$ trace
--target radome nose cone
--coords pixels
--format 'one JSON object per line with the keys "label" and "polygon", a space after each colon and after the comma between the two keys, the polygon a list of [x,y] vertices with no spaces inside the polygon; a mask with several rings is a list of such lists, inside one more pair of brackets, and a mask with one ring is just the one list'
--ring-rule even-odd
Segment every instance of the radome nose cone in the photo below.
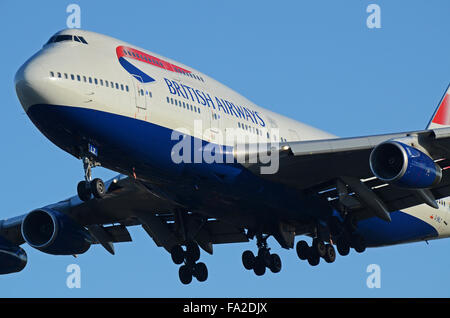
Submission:
{"label": "radome nose cone", "polygon": [[16,73],[14,79],[16,92],[19,99],[25,111],[27,111],[30,106],[39,102],[40,98],[39,90],[43,80],[44,72],[42,67],[39,62],[34,59],[31,59],[22,65]]}

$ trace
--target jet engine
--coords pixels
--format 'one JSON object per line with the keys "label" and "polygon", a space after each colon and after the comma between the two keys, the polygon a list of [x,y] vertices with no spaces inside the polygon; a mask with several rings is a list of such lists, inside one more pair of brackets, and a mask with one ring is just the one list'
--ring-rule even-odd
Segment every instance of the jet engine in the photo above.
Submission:
{"label": "jet engine", "polygon": [[88,231],[82,226],[67,215],[58,211],[43,208],[35,210],[29,213],[24,219],[21,226],[21,230],[23,238],[30,246],[48,254],[59,255],[69,255],[82,254],[88,250],[93,240]]}
{"label": "jet engine", "polygon": [[4,238],[5,237],[0,236],[0,274],[8,274],[18,272],[22,270],[26,266],[27,262],[27,256],[25,251],[20,247],[13,244]]}
{"label": "jet engine", "polygon": [[392,140],[381,143],[372,150],[369,161],[371,170],[376,177],[385,182],[405,188],[417,189],[430,188],[440,183],[442,176],[442,169],[426,154],[415,148],[398,141]]}

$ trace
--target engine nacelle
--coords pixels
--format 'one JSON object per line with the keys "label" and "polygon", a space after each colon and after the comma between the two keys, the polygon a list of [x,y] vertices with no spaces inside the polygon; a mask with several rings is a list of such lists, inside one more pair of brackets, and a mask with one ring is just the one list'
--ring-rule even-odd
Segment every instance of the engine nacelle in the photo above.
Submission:
{"label": "engine nacelle", "polygon": [[442,175],[442,169],[428,155],[417,149],[398,141],[391,140],[380,144],[372,150],[369,161],[371,170],[376,177],[383,181],[400,187],[416,189],[430,188],[436,185],[441,181]]}
{"label": "engine nacelle", "polygon": [[23,238],[30,246],[48,254],[59,255],[70,255],[81,254],[87,251],[92,243],[92,238],[87,230],[82,226],[77,223],[70,217],[60,212],[46,208],[32,211],[24,218],[21,228]]}
{"label": "engine nacelle", "polygon": [[13,244],[1,236],[0,237],[0,274],[8,274],[18,272],[22,270],[26,266],[27,262],[27,256],[25,251],[20,247]]}

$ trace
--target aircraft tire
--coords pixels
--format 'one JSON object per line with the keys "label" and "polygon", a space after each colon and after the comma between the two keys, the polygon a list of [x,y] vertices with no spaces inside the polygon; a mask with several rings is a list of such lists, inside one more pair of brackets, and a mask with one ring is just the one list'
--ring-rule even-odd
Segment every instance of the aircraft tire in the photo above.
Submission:
{"label": "aircraft tire", "polygon": [[312,266],[317,266],[320,262],[320,257],[317,252],[312,248],[311,247],[308,257],[308,263]]}
{"label": "aircraft tire", "polygon": [[185,285],[187,285],[191,283],[193,275],[192,274],[192,269],[186,265],[182,265],[179,269],[179,278],[181,282]]}
{"label": "aircraft tire", "polygon": [[191,241],[186,244],[186,261],[189,263],[193,263],[197,262],[200,258],[200,251],[199,247],[197,243],[193,241]]}
{"label": "aircraft tire", "polygon": [[352,240],[352,246],[355,250],[355,251],[359,253],[363,253],[364,252],[366,248],[366,244],[364,239],[361,235],[357,234],[354,234],[352,237],[351,242]]}
{"label": "aircraft tire", "polygon": [[300,260],[305,260],[308,258],[309,246],[307,242],[303,240],[301,240],[296,244],[296,248],[297,256],[298,256]]}
{"label": "aircraft tire", "polygon": [[318,239],[314,239],[313,241],[312,248],[315,250],[319,257],[324,257],[326,253],[325,243],[322,241]]}
{"label": "aircraft tire", "polygon": [[265,274],[266,269],[266,265],[265,264],[264,259],[258,256],[255,260],[254,269],[253,267],[254,272],[257,276],[261,276]]}
{"label": "aircraft tire", "polygon": [[242,257],[242,261],[244,268],[248,270],[252,270],[254,268],[255,264],[255,257],[252,251],[248,250],[247,250],[243,252]]}
{"label": "aircraft tire", "polygon": [[86,181],[80,181],[77,186],[77,194],[81,201],[86,202],[90,200],[91,198],[91,192],[90,187],[87,186]]}
{"label": "aircraft tire", "polygon": [[105,186],[103,182],[100,178],[95,178],[97,179],[92,180],[90,184],[91,190],[95,198],[100,199],[104,197],[106,193],[106,190]]}
{"label": "aircraft tire", "polygon": [[179,265],[183,263],[185,258],[185,253],[183,249],[180,245],[175,245],[171,250],[170,252],[172,260],[176,265]]}
{"label": "aircraft tire", "polygon": [[203,282],[207,280],[208,276],[208,271],[207,267],[204,263],[200,262],[198,263],[196,263],[193,268],[193,275],[199,282]]}
{"label": "aircraft tire", "polygon": [[325,261],[328,263],[332,263],[335,261],[336,257],[336,253],[334,248],[333,245],[329,244],[328,244],[326,246],[325,244],[326,253],[324,257]]}
{"label": "aircraft tire", "polygon": [[342,237],[338,239],[336,243],[338,253],[342,256],[345,256],[349,254],[350,252],[350,245],[347,239],[343,237]]}
{"label": "aircraft tire", "polygon": [[282,263],[281,259],[278,254],[272,254],[270,255],[271,259],[271,264],[269,268],[272,272],[273,273],[277,273],[281,271],[282,267]]}

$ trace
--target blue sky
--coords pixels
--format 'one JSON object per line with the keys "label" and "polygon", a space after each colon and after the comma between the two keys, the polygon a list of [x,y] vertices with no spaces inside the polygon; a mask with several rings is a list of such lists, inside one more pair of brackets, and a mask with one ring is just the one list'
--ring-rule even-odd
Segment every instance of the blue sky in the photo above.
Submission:
{"label": "blue sky", "polygon": [[[74,195],[77,182],[83,178],[82,164],[56,147],[38,132],[24,113],[14,92],[13,77],[20,65],[43,45],[53,33],[66,27],[66,8],[71,2],[81,5],[81,28],[111,35],[196,68],[236,90],[257,104],[340,136],[352,136],[421,129],[425,127],[450,79],[449,1],[320,0],[316,1],[175,1],[145,1],[126,3],[117,1],[19,1],[1,0],[0,7],[1,50],[0,95],[2,99],[0,123],[1,164],[3,180],[0,184],[0,218],[11,217]],[[241,253],[246,249],[256,250],[254,242],[215,247],[214,257],[202,252],[202,260],[208,265],[210,276],[206,283],[183,286],[178,279],[178,269],[165,251],[157,247],[140,227],[130,229],[134,242],[117,245],[114,257],[96,245],[78,258],[46,255],[26,246],[29,262],[21,273],[0,277],[0,297],[450,297],[450,239],[383,248],[370,249],[365,253],[339,257],[334,264],[321,263],[317,268],[299,261],[294,250],[282,250],[270,239],[271,246],[283,259],[282,273],[257,277],[241,265]],[[81,289],[66,288],[66,266],[73,263],[81,267]],[[366,268],[370,263],[381,266],[381,289],[366,288]],[[366,8],[373,2],[381,7],[381,29],[368,29]],[[114,172],[97,169],[94,175],[106,178],[113,176]]]}

